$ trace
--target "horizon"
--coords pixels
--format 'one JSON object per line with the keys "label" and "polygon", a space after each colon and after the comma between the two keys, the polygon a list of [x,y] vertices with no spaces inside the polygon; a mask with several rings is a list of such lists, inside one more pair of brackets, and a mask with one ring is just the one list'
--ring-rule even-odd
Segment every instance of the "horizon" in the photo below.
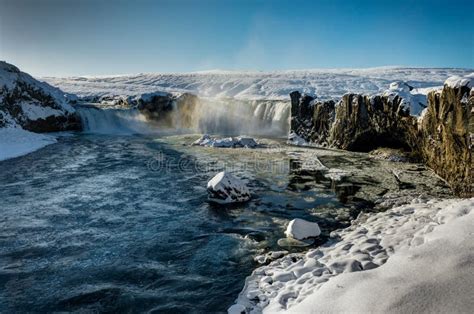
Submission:
{"label": "horizon", "polygon": [[146,73],[178,74],[219,71],[244,72],[269,72],[392,67],[415,68],[474,68],[474,52],[470,21],[474,19],[474,2],[465,0],[447,1],[419,1],[403,0],[392,3],[370,0],[353,3],[347,0],[325,1],[269,1],[163,0],[154,2],[142,0],[130,4],[125,1],[100,1],[86,0],[75,3],[57,0],[34,1],[30,0],[0,0],[0,58],[37,77],[110,76]]}

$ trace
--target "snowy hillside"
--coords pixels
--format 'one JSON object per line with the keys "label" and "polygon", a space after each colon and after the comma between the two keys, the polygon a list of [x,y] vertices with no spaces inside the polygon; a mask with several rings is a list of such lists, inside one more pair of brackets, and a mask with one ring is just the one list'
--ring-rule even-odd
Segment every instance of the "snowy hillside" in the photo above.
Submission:
{"label": "snowy hillside", "polygon": [[32,132],[53,132],[80,128],[80,122],[75,114],[75,109],[68,103],[68,99],[76,97],[71,95],[65,95],[61,90],[46,83],[37,80],[28,74],[20,71],[17,67],[0,60],[0,160],[17,157],[56,142],[55,138],[49,135],[37,134]]}
{"label": "snowy hillside", "polygon": [[168,92],[190,92],[203,97],[233,97],[241,99],[288,99],[288,94],[294,90],[317,95],[319,99],[339,98],[344,94],[349,92],[373,94],[385,92],[393,81],[404,81],[414,88],[413,92],[417,92],[417,88],[423,88],[421,94],[425,94],[427,88],[442,86],[444,81],[449,77],[454,75],[465,76],[470,73],[474,72],[474,69],[382,67],[363,69],[331,69],[267,72],[249,72],[215,71],[167,74],[145,74],[95,77],[42,78],[52,85],[56,86],[67,92],[76,94],[80,96],[101,96],[134,95],[157,91]]}

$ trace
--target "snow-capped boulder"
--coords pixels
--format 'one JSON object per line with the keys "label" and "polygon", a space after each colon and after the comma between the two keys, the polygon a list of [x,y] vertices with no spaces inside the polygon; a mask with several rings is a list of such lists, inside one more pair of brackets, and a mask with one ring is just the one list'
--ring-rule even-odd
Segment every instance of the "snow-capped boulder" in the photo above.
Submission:
{"label": "snow-capped boulder", "polygon": [[221,138],[214,138],[208,135],[209,134],[204,134],[197,140],[192,143],[192,145],[199,146],[211,147],[226,148],[254,148],[258,147],[258,143],[252,138],[248,137],[239,137],[235,138],[231,137]]}
{"label": "snow-capped boulder", "polygon": [[301,240],[308,238],[320,236],[321,232],[318,224],[314,222],[310,222],[299,218],[295,218],[289,223],[285,232],[286,236],[294,239]]}
{"label": "snow-capped boulder", "polygon": [[71,95],[67,95],[60,90],[51,86],[47,83],[38,81],[26,73],[22,72],[16,67],[1,60],[0,65],[0,127],[11,127],[20,126],[24,129],[35,132],[48,132],[68,130],[77,130],[81,129],[81,125],[80,120],[73,107],[69,104],[69,100],[76,98]]}
{"label": "snow-capped boulder", "polygon": [[223,171],[214,176],[207,184],[208,199],[213,202],[221,204],[244,202],[250,199],[251,195],[249,190],[243,181],[237,178],[230,173]]}

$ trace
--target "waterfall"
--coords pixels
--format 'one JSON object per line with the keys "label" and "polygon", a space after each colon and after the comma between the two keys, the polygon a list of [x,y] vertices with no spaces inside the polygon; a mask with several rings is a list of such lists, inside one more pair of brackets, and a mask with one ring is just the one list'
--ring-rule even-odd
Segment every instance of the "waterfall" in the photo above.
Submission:
{"label": "waterfall", "polygon": [[149,119],[137,109],[102,109],[92,106],[78,106],[77,110],[82,120],[84,131],[90,133],[113,134],[141,134],[165,132],[170,133],[206,133],[218,135],[247,135],[285,137],[289,132],[290,104],[286,101],[267,101],[224,99],[199,99],[197,103],[179,102],[175,103],[171,112],[162,112],[159,119]]}
{"label": "waterfall", "polygon": [[119,134],[123,135],[130,134],[142,134],[149,133],[152,131],[147,123],[146,118],[136,109],[102,109],[92,106],[78,106],[77,111],[81,118],[84,132],[88,133],[111,134]]}

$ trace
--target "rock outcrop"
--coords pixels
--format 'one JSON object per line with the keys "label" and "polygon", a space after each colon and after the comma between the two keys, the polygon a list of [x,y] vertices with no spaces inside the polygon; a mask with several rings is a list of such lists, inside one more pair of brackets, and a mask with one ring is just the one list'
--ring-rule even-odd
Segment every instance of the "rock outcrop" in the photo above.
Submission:
{"label": "rock outcrop", "polygon": [[329,133],[335,117],[335,102],[331,100],[330,101],[318,102],[312,96],[306,95],[302,95],[297,91],[290,93],[291,101],[291,131],[307,142],[315,142],[322,146],[329,146]]}
{"label": "rock outcrop", "polygon": [[35,132],[49,132],[71,130],[80,130],[81,126],[80,119],[64,93],[46,83],[38,81],[26,73],[22,72],[14,66],[5,62],[0,62],[0,127],[22,127],[23,129]]}
{"label": "rock outcrop", "polygon": [[472,143],[474,136],[474,120],[472,116],[474,105],[474,93],[471,88],[472,78],[459,78],[458,80],[448,79],[442,90],[430,92],[427,97],[428,105],[420,118],[412,116],[406,99],[394,94],[386,94],[379,96],[368,96],[357,94],[346,94],[337,105],[326,102],[316,102],[311,96],[302,96],[298,91],[290,94],[292,103],[291,134],[298,136],[310,143],[325,147],[330,147],[354,151],[368,152],[381,147],[400,149],[409,152],[409,158],[423,161],[450,184],[456,194],[462,196],[473,196],[473,176]]}
{"label": "rock outcrop", "polygon": [[428,99],[429,105],[420,122],[419,128],[421,133],[419,148],[425,162],[451,185],[456,194],[463,196],[470,196],[474,194],[473,184],[474,168],[472,156],[472,143],[474,132],[473,114],[474,106],[474,90],[467,85],[453,86],[446,84],[441,92],[432,92],[428,94]]}

